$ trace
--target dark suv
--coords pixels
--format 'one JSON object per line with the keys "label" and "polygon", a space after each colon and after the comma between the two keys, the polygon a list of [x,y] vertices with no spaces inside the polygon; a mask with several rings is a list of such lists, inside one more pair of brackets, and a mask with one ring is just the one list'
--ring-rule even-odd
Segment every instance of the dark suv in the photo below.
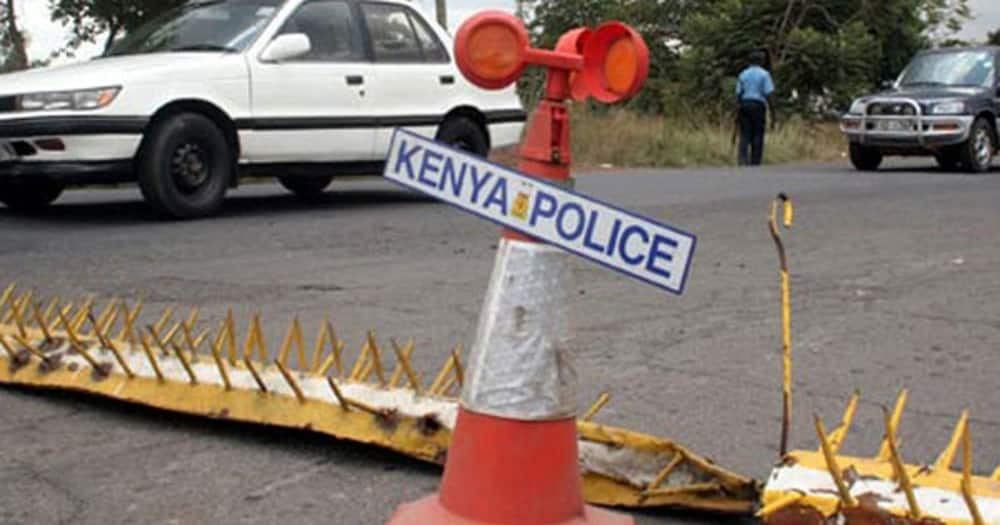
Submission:
{"label": "dark suv", "polygon": [[1000,47],[978,47],[974,48],[950,48],[920,52],[910,63],[890,89],[856,100],[842,120],[841,129],[850,141],[850,158],[855,168],[865,171],[877,170],[885,155],[934,156],[942,168],[981,173],[989,171],[998,143],[997,131],[1000,106],[997,60]]}

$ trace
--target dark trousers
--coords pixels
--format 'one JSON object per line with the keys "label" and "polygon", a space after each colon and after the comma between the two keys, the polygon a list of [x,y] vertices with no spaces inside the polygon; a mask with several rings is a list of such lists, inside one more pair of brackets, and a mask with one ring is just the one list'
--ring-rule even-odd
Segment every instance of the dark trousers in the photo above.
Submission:
{"label": "dark trousers", "polygon": [[739,154],[739,166],[759,166],[762,162],[765,139],[767,116],[767,109],[764,103],[756,101],[743,101],[740,105],[738,119],[740,131]]}

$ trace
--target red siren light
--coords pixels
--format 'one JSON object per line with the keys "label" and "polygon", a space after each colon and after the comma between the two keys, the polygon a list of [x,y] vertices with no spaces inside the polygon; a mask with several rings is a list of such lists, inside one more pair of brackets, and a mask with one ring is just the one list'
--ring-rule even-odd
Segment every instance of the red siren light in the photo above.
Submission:
{"label": "red siren light", "polygon": [[530,40],[528,32],[522,21],[502,11],[484,11],[467,20],[461,27],[457,35],[455,45],[457,66],[469,81],[478,86],[487,89],[502,89],[511,85],[521,76],[526,65],[525,57],[530,47]]}

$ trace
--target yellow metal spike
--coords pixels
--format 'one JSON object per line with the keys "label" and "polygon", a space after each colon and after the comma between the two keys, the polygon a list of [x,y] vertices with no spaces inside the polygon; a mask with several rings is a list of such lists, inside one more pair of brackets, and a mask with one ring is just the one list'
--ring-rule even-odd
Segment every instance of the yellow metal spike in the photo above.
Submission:
{"label": "yellow metal spike", "polygon": [[198,381],[197,377],[190,363],[188,358],[180,348],[179,346],[171,342],[169,344],[175,355],[181,363],[190,380],[191,385],[197,385]]}
{"label": "yellow metal spike", "polygon": [[357,381],[367,363],[369,351],[370,352],[368,343],[366,341],[361,351],[348,378],[352,381]]}
{"label": "yellow metal spike", "polygon": [[225,361],[222,356],[221,349],[223,338],[225,328],[225,324],[223,324],[223,328],[220,329],[219,335],[210,347],[213,358],[219,371],[220,376],[227,391],[232,390],[232,386],[226,366]]}
{"label": "yellow metal spike", "polygon": [[990,478],[991,480],[1000,482],[1000,466],[998,466],[991,476]]}
{"label": "yellow metal spike", "polygon": [[116,308],[108,314],[103,321],[99,319],[98,321],[101,333],[102,332],[110,337],[110,333],[114,325],[118,318],[120,311],[118,308]]}
{"label": "yellow metal spike", "polygon": [[199,319],[200,315],[200,308],[195,307],[190,313],[185,322],[185,326],[190,330],[194,329]]}
{"label": "yellow metal spike", "polygon": [[14,300],[10,303],[10,310],[7,314],[4,320],[5,324],[15,321],[22,311],[24,306],[31,302],[32,293],[30,290]]}
{"label": "yellow metal spike", "polygon": [[105,306],[101,313],[96,316],[97,324],[91,323],[92,327],[97,326],[103,327],[108,320],[111,314],[117,311],[118,299],[114,298]]}
{"label": "yellow metal spike", "polygon": [[839,452],[846,438],[852,427],[860,401],[860,392],[856,391],[852,396],[847,406],[840,426],[830,434],[830,441],[832,449],[835,454]]}
{"label": "yellow metal spike", "polygon": [[162,383],[165,379],[154,352],[151,348],[145,334],[140,334],[140,340],[142,349],[150,363],[158,380]]}
{"label": "yellow metal spike", "polygon": [[972,449],[971,430],[967,425],[966,427],[963,440],[963,464],[961,486],[962,495],[969,510],[972,518],[973,525],[985,525],[972,490]]}
{"label": "yellow metal spike", "polygon": [[404,374],[405,374],[409,382],[411,388],[418,394],[420,394],[420,386],[418,376],[414,371],[410,361],[416,343],[413,339],[402,349],[395,339],[389,339],[397,360],[397,365],[389,384],[389,388],[397,388]]}
{"label": "yellow metal spike", "polygon": [[94,333],[98,338],[103,348],[110,350],[115,357],[120,366],[130,380],[136,376],[113,341],[107,338],[103,331],[100,328],[99,321],[94,318],[92,314],[89,316],[93,329]]}
{"label": "yellow metal spike", "polygon": [[[27,338],[28,336],[24,320],[23,315],[27,308],[27,306],[30,302],[30,296],[26,294],[26,301],[22,301],[11,307],[13,320],[15,323],[19,333],[23,338]],[[28,294],[30,294],[29,290]]]}
{"label": "yellow metal spike", "polygon": [[461,359],[461,355],[465,349],[460,342],[452,352],[452,357],[454,361],[454,365],[455,379],[457,384],[460,388],[464,386],[464,368]]}
{"label": "yellow metal spike", "polygon": [[790,493],[769,504],[764,506],[754,515],[759,518],[767,518],[779,511],[796,504],[803,500],[807,496],[802,493]]}
{"label": "yellow metal spike", "polygon": [[942,452],[935,462],[932,468],[935,471],[945,471],[950,470],[953,461],[967,429],[970,415],[969,411],[965,410],[961,415],[948,445]]}
{"label": "yellow metal spike", "polygon": [[367,383],[373,372],[375,367],[374,363],[369,360],[366,365],[360,373],[357,381],[363,383]]}
{"label": "yellow metal spike", "polygon": [[889,453],[894,472],[900,488],[906,496],[909,508],[909,516],[916,520],[922,520],[922,513],[918,502],[914,493],[912,484],[904,462],[899,452],[896,441],[895,431],[892,427],[892,419],[887,409],[883,409],[886,428],[886,441],[888,444]]}
{"label": "yellow metal spike", "polygon": [[828,439],[822,420],[818,415],[814,415],[814,420],[816,432],[820,441],[827,468],[832,477],[837,488],[839,497],[843,506],[850,508],[857,507],[857,502],[850,492],[844,480],[843,475]]}
{"label": "yellow metal spike", "polygon": [[176,322],[171,328],[161,339],[163,343],[173,343],[174,339],[178,333],[182,328],[186,326],[183,322]]}
{"label": "yellow metal spike", "polygon": [[602,408],[609,402],[611,398],[609,392],[603,392],[591,407],[581,418],[584,421],[591,421]]}
{"label": "yellow metal spike", "polygon": [[448,377],[452,372],[455,365],[454,354],[447,360],[432,384],[428,391],[433,395],[436,395],[442,388]]}
{"label": "yellow metal spike", "polygon": [[74,331],[79,332],[86,320],[88,315],[92,312],[93,307],[96,302],[96,297],[90,296],[79,309],[76,315],[72,320],[72,327]]}
{"label": "yellow metal spike", "polygon": [[175,307],[173,306],[168,306],[156,323],[153,324],[154,327],[157,333],[161,333],[167,324],[171,319],[173,315]]}
{"label": "yellow metal spike", "polygon": [[269,355],[266,344],[266,341],[263,333],[260,314],[255,314],[252,321],[255,343],[257,348],[259,361],[263,363],[267,362]]}
{"label": "yellow metal spike", "polygon": [[211,333],[211,328],[204,328],[202,332],[195,336],[192,342],[195,353],[208,338]]}
{"label": "yellow metal spike", "polygon": [[237,352],[236,333],[236,328],[232,308],[228,309],[228,310],[225,322],[225,331],[226,335],[225,339],[228,358],[231,365],[235,366],[238,358]]}
{"label": "yellow metal spike", "polygon": [[295,345],[297,349],[297,354],[299,361],[299,367],[305,370],[305,349],[299,320],[295,316],[287,331],[279,351],[279,356],[278,360],[287,368],[292,346]]}
{"label": "yellow metal spike", "polygon": [[[902,389],[898,397],[892,414],[890,432],[895,435],[897,432],[908,400],[909,392],[907,389]],[[884,438],[879,452],[875,460],[884,462],[888,461],[890,457],[888,437]]]}
{"label": "yellow metal spike", "polygon": [[375,373],[378,378],[380,386],[385,387],[387,383],[381,358],[381,353],[376,341],[375,331],[369,330],[367,334],[367,342],[371,350],[371,355]]}
{"label": "yellow metal spike", "polygon": [[286,381],[300,403],[304,404],[308,401],[296,380],[294,377],[281,362],[282,361],[276,359],[274,362],[279,371]]}
{"label": "yellow metal spike", "polygon": [[16,283],[10,283],[4,290],[0,296],[0,313],[2,313],[8,302],[13,295],[14,291],[16,288]]}
{"label": "yellow metal spike", "polygon": [[246,356],[243,359],[244,364],[250,372],[262,393],[268,393],[268,389],[250,358]]}
{"label": "yellow metal spike", "polygon": [[650,484],[645,490],[645,492],[653,491],[659,488],[660,486],[685,460],[684,455],[678,452],[668,464]]}
{"label": "yellow metal spike", "polygon": [[141,299],[134,309],[130,312],[128,309],[126,304],[122,303],[123,326],[118,336],[118,339],[127,340],[131,342],[136,340],[134,329],[135,324],[144,307],[144,303]]}
{"label": "yellow metal spike", "polygon": [[51,300],[48,307],[44,310],[43,317],[46,321],[50,320],[58,307],[60,302],[60,298],[56,297]]}
{"label": "yellow metal spike", "polygon": [[89,353],[82,345],[70,344],[69,346],[82,357],[83,357],[94,370],[99,372],[102,368],[100,364]]}
{"label": "yellow metal spike", "polygon": [[329,317],[326,317],[322,323],[317,336],[317,341],[314,349],[311,370],[314,374],[318,372],[323,362],[323,356],[326,344],[328,340],[331,342],[331,349],[336,349],[336,336],[330,323]]}
{"label": "yellow metal spike", "polygon": [[253,354],[256,343],[256,332],[254,329],[254,327],[252,320],[248,330],[248,334],[243,346],[243,356],[244,360],[248,359],[253,357]]}
{"label": "yellow metal spike", "polygon": [[39,359],[43,361],[47,361],[48,359],[40,350],[36,348],[26,339],[16,334],[12,336],[17,343],[22,346],[22,348]]}
{"label": "yellow metal spike", "polygon": [[182,324],[181,329],[184,343],[187,345],[189,351],[192,356],[192,359],[197,359],[198,351],[198,345],[195,344],[194,338],[191,332],[191,328],[186,324]]}
{"label": "yellow metal spike", "polygon": [[326,376],[332,368],[336,367],[337,371],[337,376],[338,378],[343,376],[343,371],[341,357],[344,348],[344,344],[342,341],[338,341],[331,356],[330,355],[317,372],[315,375]]}
{"label": "yellow metal spike", "polygon": [[46,341],[52,341],[53,339],[52,335],[41,311],[37,303],[32,303],[33,316],[38,327],[42,331]]}
{"label": "yellow metal spike", "polygon": [[61,322],[69,340],[70,340],[70,345],[74,347],[81,347],[83,346],[77,336],[76,330],[73,326],[68,320],[64,313],[65,312],[60,311],[59,314],[60,322]]}
{"label": "yellow metal spike", "polygon": [[432,395],[444,397],[448,397],[450,392],[456,384],[456,379],[454,375],[450,375],[440,387],[437,391],[431,391]]}
{"label": "yellow metal spike", "polygon": [[350,412],[350,406],[337,385],[335,380],[331,377],[327,377],[327,381],[339,403],[342,409],[346,412]]}

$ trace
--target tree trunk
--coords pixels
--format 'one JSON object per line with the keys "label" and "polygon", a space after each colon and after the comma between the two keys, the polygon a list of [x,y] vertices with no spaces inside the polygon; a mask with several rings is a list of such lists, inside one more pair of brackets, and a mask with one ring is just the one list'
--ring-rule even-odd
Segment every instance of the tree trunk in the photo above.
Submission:
{"label": "tree trunk", "polygon": [[6,61],[5,66],[6,71],[14,71],[27,69],[28,63],[24,36],[17,27],[14,0],[6,0],[7,14],[7,35],[10,46],[10,53]]}

